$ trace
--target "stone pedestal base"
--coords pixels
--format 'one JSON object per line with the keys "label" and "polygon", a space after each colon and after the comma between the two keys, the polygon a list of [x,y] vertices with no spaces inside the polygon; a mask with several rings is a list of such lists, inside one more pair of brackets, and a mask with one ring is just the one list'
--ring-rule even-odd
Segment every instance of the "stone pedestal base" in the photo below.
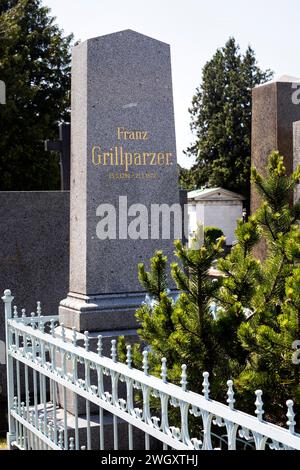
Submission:
{"label": "stone pedestal base", "polygon": [[90,296],[86,296],[78,294],[69,293],[67,298],[61,301],[59,308],[59,320],[68,328],[75,327],[77,331],[81,332],[88,331],[100,331],[123,330],[136,329],[138,326],[135,316],[135,311],[145,299],[145,293],[136,293]]}

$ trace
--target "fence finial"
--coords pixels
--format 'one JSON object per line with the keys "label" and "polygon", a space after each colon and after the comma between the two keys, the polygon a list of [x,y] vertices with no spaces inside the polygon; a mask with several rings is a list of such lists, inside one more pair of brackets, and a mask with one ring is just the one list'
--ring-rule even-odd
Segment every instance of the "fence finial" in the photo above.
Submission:
{"label": "fence finial", "polygon": [[263,419],[264,412],[263,407],[263,402],[262,398],[263,392],[260,390],[255,391],[256,399],[255,403],[256,407],[255,414],[256,414],[259,421],[262,421]]}
{"label": "fence finial", "polygon": [[21,311],[21,316],[23,322],[26,317],[26,309],[23,308]]}
{"label": "fence finial", "polygon": [[76,347],[77,345],[77,332],[76,327],[72,327],[72,345]]}
{"label": "fence finial", "polygon": [[60,448],[63,449],[63,439],[64,431],[61,427],[59,430],[59,438],[58,443]]}
{"label": "fence finial", "polygon": [[61,337],[63,342],[66,342],[66,334],[65,327],[64,323],[61,323]]}
{"label": "fence finial", "polygon": [[230,379],[227,383],[228,388],[227,395],[228,397],[227,402],[230,409],[230,410],[234,410],[234,405],[236,400],[234,398],[235,393],[234,392],[233,385],[233,381],[231,380]]}
{"label": "fence finial", "polygon": [[13,405],[15,413],[16,412],[18,412],[18,398],[15,396],[13,401],[14,405]]}
{"label": "fence finial", "polygon": [[41,307],[41,303],[39,300],[37,303],[37,316],[41,316],[42,311]]}
{"label": "fence finial", "polygon": [[8,289],[4,291],[4,296],[2,298],[3,302],[6,303],[13,302],[11,301],[15,298],[12,295],[11,291]]}
{"label": "fence finial", "polygon": [[86,331],[84,333],[84,346],[86,351],[89,351],[89,333],[90,332]]}
{"label": "fence finial", "polygon": [[288,400],[286,403],[288,410],[287,414],[286,415],[288,419],[287,424],[287,425],[289,428],[290,433],[293,434],[295,433],[295,429],[296,423],[295,419],[294,419],[296,415],[294,411],[294,403],[292,400]]}
{"label": "fence finial", "polygon": [[164,383],[167,383],[167,360],[166,358],[162,358],[161,362],[162,362],[161,370],[161,374],[160,374],[162,379]]}
{"label": "fence finial", "polygon": [[210,388],[209,377],[209,373],[204,371],[203,376],[204,379],[202,385],[203,385],[203,389],[202,391],[205,398],[207,401],[209,398]]}
{"label": "fence finial", "polygon": [[102,356],[102,352],[103,348],[102,343],[102,335],[100,335],[98,336],[97,347],[97,352],[100,357]]}
{"label": "fence finial", "polygon": [[29,420],[30,424],[34,425],[35,421],[35,414],[33,410],[30,410],[29,415]]}
{"label": "fence finial", "polygon": [[186,391],[187,389],[187,383],[188,385],[187,378],[187,365],[185,364],[183,364],[181,368],[182,370],[181,376],[181,380],[180,383],[183,391]]}
{"label": "fence finial", "polygon": [[111,343],[112,347],[111,348],[111,357],[114,362],[117,362],[117,353],[116,344],[116,340],[112,340]]}
{"label": "fence finial", "polygon": [[35,319],[35,314],[33,311],[31,314],[31,321],[30,323],[32,328],[35,329],[35,322],[34,317]]}
{"label": "fence finial", "polygon": [[69,442],[69,450],[74,450],[75,448],[74,441],[74,437],[70,437]]}
{"label": "fence finial", "polygon": [[54,319],[51,319],[50,322],[50,332],[53,338],[54,336],[55,338],[55,324]]}
{"label": "fence finial", "polygon": [[143,370],[146,376],[147,374],[148,376],[148,371],[149,367],[148,362],[148,352],[149,351],[145,350],[143,352]]}
{"label": "fence finial", "polygon": [[126,364],[127,363],[128,368],[132,368],[132,362],[131,349],[131,345],[127,345]]}
{"label": "fence finial", "polygon": [[13,309],[13,317],[14,319],[18,318],[18,313],[17,306],[14,306]]}

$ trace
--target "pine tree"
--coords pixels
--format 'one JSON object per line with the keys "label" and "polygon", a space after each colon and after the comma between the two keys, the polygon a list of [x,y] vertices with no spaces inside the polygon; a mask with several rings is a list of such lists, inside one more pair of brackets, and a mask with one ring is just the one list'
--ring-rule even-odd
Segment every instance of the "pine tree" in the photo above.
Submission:
{"label": "pine tree", "polygon": [[251,312],[250,307],[258,285],[263,281],[262,269],[260,261],[254,258],[252,254],[253,248],[260,239],[259,229],[255,218],[251,217],[245,224],[241,219],[238,223],[236,234],[237,243],[225,259],[221,258],[218,263],[219,270],[224,273],[224,277],[221,289],[218,294],[218,304],[222,307],[219,311],[217,326],[218,330],[218,336],[222,345],[230,358],[231,362],[231,367],[236,377],[238,371],[243,367],[246,355],[238,339],[237,332],[240,326]]}
{"label": "pine tree", "polygon": [[[226,368],[221,358],[224,357],[214,330],[216,326],[211,310],[210,305],[220,286],[221,280],[213,280],[209,274],[212,263],[222,254],[223,237],[214,243],[208,236],[200,248],[194,249],[185,248],[179,240],[175,244],[175,254],[180,262],[171,264],[171,274],[179,291],[179,296],[175,301],[171,298],[166,287],[167,260],[161,252],[157,252],[151,262],[151,270],[147,273],[143,264],[139,265],[139,278],[142,285],[150,295],[147,302],[137,310],[136,316],[141,326],[138,332],[142,343],[149,346],[149,363],[152,374],[159,376],[161,371],[161,359],[166,357],[168,366],[168,377],[174,383],[180,383],[181,367],[184,362],[188,365],[188,378],[190,390],[201,390],[203,378],[201,372],[209,372],[211,376],[211,387],[216,396],[220,393],[220,381],[226,381]],[[140,368],[142,364],[141,345],[135,345],[133,353],[134,365]],[[119,353],[121,360],[125,361],[125,341],[123,337],[119,342]]]}
{"label": "pine tree", "polygon": [[202,83],[196,92],[189,110],[191,117],[191,128],[196,136],[195,142],[187,149],[186,155],[196,157],[196,163],[190,171],[190,181],[187,185],[187,176],[185,171],[182,183],[189,189],[193,187],[202,187],[206,182],[212,186],[221,187],[241,193],[249,200],[250,188],[250,172],[251,112],[252,100],[251,93],[253,87],[266,81],[273,76],[269,70],[263,71],[257,66],[254,52],[249,46],[244,56],[241,55],[234,38],[230,38],[223,48],[217,50],[214,56],[204,67],[203,72]]}
{"label": "pine tree", "polygon": [[216,323],[212,314],[211,305],[222,283],[222,279],[212,279],[209,273],[212,263],[222,255],[222,247],[225,237],[221,237],[215,244],[210,242],[209,238],[205,238],[204,243],[199,249],[190,249],[182,246],[180,242],[176,242],[176,254],[181,264],[171,264],[172,276],[181,294],[175,305],[174,312],[172,319],[175,325],[175,330],[171,338],[171,347],[179,352],[180,362],[184,361],[188,366],[188,375],[191,390],[201,390],[202,378],[201,372],[209,372],[212,392],[216,398],[222,393],[225,382],[229,372],[224,361],[224,352],[220,347],[216,331]]}
{"label": "pine tree", "polygon": [[298,339],[300,310],[295,307],[298,297],[295,281],[298,274],[300,258],[300,231],[299,227],[300,211],[300,201],[294,205],[290,205],[291,194],[300,180],[300,167],[291,176],[287,176],[282,157],[274,151],[270,157],[268,168],[268,175],[265,179],[254,170],[252,174],[253,180],[263,199],[262,205],[255,216],[258,225],[267,242],[267,257],[262,268],[263,280],[257,286],[251,300],[251,308],[254,313],[249,320],[241,325],[238,332],[238,336],[243,346],[248,353],[246,366],[238,380],[239,386],[245,400],[247,400],[247,393],[251,393],[255,387],[263,388],[267,401],[273,405],[270,412],[274,420],[285,419],[280,414],[280,404],[292,397],[300,406],[300,394],[299,371],[292,361],[293,350],[292,345],[294,341]]}
{"label": "pine tree", "polygon": [[2,0],[0,4],[0,79],[6,82],[7,104],[0,107],[0,125],[1,129],[0,150],[0,190],[43,190],[60,188],[60,173],[58,160],[44,151],[44,140],[57,138],[58,122],[69,119],[70,93],[70,48],[73,36],[64,36],[51,16],[47,7],[43,7],[40,0]]}
{"label": "pine tree", "polygon": [[[297,281],[299,274],[300,250],[300,232],[299,228],[300,208],[300,201],[293,206],[290,205],[291,195],[300,179],[300,167],[292,176],[287,176],[282,157],[274,151],[269,158],[268,175],[265,179],[253,168],[252,177],[264,203],[246,225],[240,224],[237,231],[238,244],[227,258],[219,262],[219,268],[227,275],[220,293],[220,299],[223,311],[220,327],[225,324],[232,335],[227,335],[230,341],[226,348],[228,354],[232,350],[231,359],[240,363],[235,372],[237,390],[241,405],[247,411],[251,410],[251,398],[256,389],[263,389],[268,417],[279,424],[283,423],[286,418],[281,407],[287,399],[293,398],[299,407],[300,400],[299,368],[291,361],[294,351],[292,345],[299,337],[300,312],[299,308],[299,288]],[[266,259],[262,264],[253,256],[252,249],[262,235],[267,241]]]}
{"label": "pine tree", "polygon": [[[202,377],[200,372],[209,371],[212,395],[215,399],[223,400],[226,381],[230,378],[234,379],[238,407],[253,414],[253,396],[256,389],[263,389],[266,417],[278,424],[284,424],[286,420],[284,402],[292,398],[296,405],[295,410],[300,410],[300,366],[293,362],[295,341],[300,340],[300,200],[295,206],[290,204],[291,194],[300,180],[300,167],[289,177],[278,152],[273,152],[269,159],[268,176],[264,179],[253,169],[252,176],[263,200],[261,208],[245,223],[239,222],[236,233],[237,243],[225,259],[221,257],[223,237],[216,241],[201,230],[197,234],[200,247],[185,248],[177,241],[175,252],[180,264],[171,264],[171,274],[181,295],[174,302],[168,294],[166,279],[167,260],[159,251],[151,262],[151,269],[148,273],[142,264],[139,268],[139,278],[144,288],[150,292],[151,297],[137,312],[137,318],[141,325],[139,333],[142,342],[149,347],[150,372],[159,377],[162,357],[167,358],[170,380],[179,384],[182,363],[187,364],[189,388],[198,393],[201,389]],[[253,249],[262,236],[268,241],[266,259],[262,262],[253,256]],[[223,276],[215,282],[209,275],[209,269],[216,259]],[[142,364],[141,346],[134,346],[135,365],[140,368]],[[213,301],[217,303],[217,314],[212,314]],[[123,339],[120,349],[125,360]]]}

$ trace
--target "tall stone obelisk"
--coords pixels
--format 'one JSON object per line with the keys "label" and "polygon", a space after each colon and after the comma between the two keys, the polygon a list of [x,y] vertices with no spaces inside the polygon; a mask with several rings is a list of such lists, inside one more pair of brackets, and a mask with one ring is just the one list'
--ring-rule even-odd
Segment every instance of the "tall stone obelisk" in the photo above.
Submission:
{"label": "tall stone obelisk", "polygon": [[[169,45],[130,30],[128,30],[88,40],[73,48],[72,79],[71,191],[70,291],[66,299],[61,302],[59,310],[60,320],[67,327],[76,327],[78,331],[97,331],[135,328],[134,312],[145,297],[137,280],[137,265],[153,256],[155,249],[161,249],[172,258],[174,238],[178,238],[178,227],[168,236],[158,229],[150,216],[153,207],[164,204],[166,208],[179,204],[179,198],[171,72],[170,49]],[[145,222],[145,215],[137,204],[146,207],[149,217]],[[103,235],[103,228],[107,222],[107,239]],[[138,223],[139,216],[144,218]]]}

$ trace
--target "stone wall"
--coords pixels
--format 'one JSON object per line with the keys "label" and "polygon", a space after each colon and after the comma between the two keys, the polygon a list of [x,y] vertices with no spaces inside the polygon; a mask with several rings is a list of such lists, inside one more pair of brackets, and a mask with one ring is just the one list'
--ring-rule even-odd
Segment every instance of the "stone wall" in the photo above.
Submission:
{"label": "stone wall", "polygon": [[[5,289],[10,289],[15,297],[13,304],[19,306],[19,313],[22,307],[26,308],[28,314],[36,309],[36,302],[41,301],[45,315],[57,315],[59,302],[63,299],[68,291],[69,269],[69,223],[70,195],[68,191],[62,192],[46,192],[0,192],[0,291],[2,295]],[[6,402],[6,373],[4,349],[5,330],[4,319],[4,308],[0,305],[0,432],[5,426]]]}

